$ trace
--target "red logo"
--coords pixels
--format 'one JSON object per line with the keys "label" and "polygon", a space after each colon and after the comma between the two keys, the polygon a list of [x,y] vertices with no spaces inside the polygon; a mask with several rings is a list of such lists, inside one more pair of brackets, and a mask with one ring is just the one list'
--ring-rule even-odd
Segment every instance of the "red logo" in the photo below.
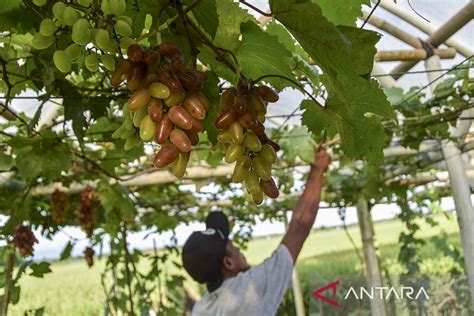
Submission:
{"label": "red logo", "polygon": [[[336,307],[340,307],[340,304],[333,300],[334,296],[335,298],[337,286],[339,285],[339,280],[338,280],[336,281],[316,290],[312,292],[312,296],[313,296],[318,299],[322,300]],[[323,292],[327,290],[332,288],[332,294],[331,298],[328,297],[321,294]]]}

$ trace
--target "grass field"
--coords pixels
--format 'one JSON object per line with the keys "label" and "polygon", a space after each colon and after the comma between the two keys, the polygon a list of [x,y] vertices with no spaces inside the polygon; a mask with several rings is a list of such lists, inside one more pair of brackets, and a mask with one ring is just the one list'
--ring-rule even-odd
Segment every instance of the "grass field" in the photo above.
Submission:
{"label": "grass field", "polygon": [[[103,261],[97,262],[92,269],[88,268],[83,260],[71,260],[63,262],[54,262],[51,267],[53,272],[41,279],[25,276],[21,281],[22,292],[20,302],[16,305],[10,307],[11,315],[23,315],[26,310],[45,306],[45,315],[65,315],[69,316],[84,315],[98,315],[102,314],[105,295],[101,286],[100,275],[104,265]],[[361,270],[361,266],[352,246],[343,229],[335,228],[313,231],[304,246],[297,266],[300,277],[303,281],[312,276],[321,275],[354,274]],[[399,251],[398,237],[402,229],[401,223],[396,220],[375,223],[375,228],[382,264],[391,266],[395,262]],[[282,236],[273,236],[255,239],[250,242],[244,253],[251,264],[257,264],[270,255],[281,240]],[[456,218],[451,214],[448,219],[444,215],[436,217],[441,226],[434,228],[422,223],[419,237],[428,239],[443,230],[449,234],[449,238],[456,246],[460,243]],[[361,243],[358,226],[352,226],[347,229],[359,248]],[[426,257],[432,256],[433,248],[428,244],[423,250],[422,255]]]}

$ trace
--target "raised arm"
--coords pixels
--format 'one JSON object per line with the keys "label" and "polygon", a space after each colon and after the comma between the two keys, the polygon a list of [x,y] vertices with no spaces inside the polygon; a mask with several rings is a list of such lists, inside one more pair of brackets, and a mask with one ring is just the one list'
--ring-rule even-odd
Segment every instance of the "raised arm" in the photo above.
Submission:
{"label": "raised arm", "polygon": [[330,158],[326,151],[321,150],[316,152],[315,161],[310,170],[305,188],[294,208],[291,220],[289,224],[287,232],[282,241],[283,244],[287,247],[293,258],[294,264],[300,252],[304,242],[309,234],[316,218],[319,207],[324,172],[325,172],[330,161]]}

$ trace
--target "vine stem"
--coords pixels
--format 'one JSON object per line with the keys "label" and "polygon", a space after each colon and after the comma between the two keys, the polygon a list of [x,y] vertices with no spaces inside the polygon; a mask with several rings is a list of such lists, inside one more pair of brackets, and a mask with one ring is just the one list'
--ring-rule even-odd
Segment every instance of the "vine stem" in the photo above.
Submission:
{"label": "vine stem", "polygon": [[234,61],[237,65],[237,60],[234,54],[231,52],[227,50],[218,47],[214,45],[210,39],[204,34],[202,32],[199,28],[192,20],[189,19],[187,20],[189,24],[201,39],[203,40],[204,44],[213,50],[214,54],[218,57],[219,62],[223,63],[223,64],[240,77],[240,72],[238,68],[230,63],[229,62],[221,52],[222,51],[223,51],[230,54],[234,60]]}
{"label": "vine stem", "polygon": [[239,2],[247,6],[257,12],[263,16],[268,17],[272,17],[272,15],[271,13],[267,13],[259,9],[253,5],[243,0],[239,0]]}
{"label": "vine stem", "polygon": [[253,82],[257,82],[261,81],[266,78],[274,77],[283,79],[288,81],[296,85],[297,86],[309,97],[319,106],[323,109],[325,109],[325,105],[324,107],[310,92],[305,89],[305,87],[298,82],[290,78],[286,77],[282,75],[272,74],[268,74],[270,75],[265,75],[258,78],[253,81]]}
{"label": "vine stem", "polygon": [[158,252],[157,250],[156,239],[153,239],[153,247],[155,258],[155,263],[157,270],[157,276],[158,296],[158,301],[157,312],[159,312],[161,311],[162,303],[162,294],[161,290],[162,286],[161,283],[161,279],[159,267]]}
{"label": "vine stem", "polygon": [[189,31],[187,15],[185,14],[183,6],[182,1],[178,0],[175,0],[175,2],[176,8],[182,21],[185,31],[187,39],[189,43],[191,51],[191,55],[193,59],[193,68],[196,69],[197,61],[197,56],[199,52],[199,51],[196,46],[191,37],[190,31]]}
{"label": "vine stem", "polygon": [[134,308],[131,285],[131,272],[128,264],[129,262],[128,249],[126,235],[126,231],[125,224],[122,228],[122,237],[123,247],[125,254],[125,267],[127,282],[128,291],[128,295],[130,306],[130,313],[131,315],[135,315]]}
{"label": "vine stem", "polygon": [[0,311],[0,315],[2,316],[6,316],[8,313],[8,307],[10,300],[10,292],[9,288],[12,277],[15,260],[15,256],[14,251],[13,249],[9,255],[8,254],[7,264],[4,275],[4,292],[2,306]]}

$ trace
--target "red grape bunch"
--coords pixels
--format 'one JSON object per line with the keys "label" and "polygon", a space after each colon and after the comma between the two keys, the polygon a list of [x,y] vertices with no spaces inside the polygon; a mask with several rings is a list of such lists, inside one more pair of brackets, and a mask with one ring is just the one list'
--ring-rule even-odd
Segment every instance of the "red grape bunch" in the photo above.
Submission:
{"label": "red grape bunch", "polygon": [[63,223],[67,214],[68,208],[69,210],[69,195],[65,192],[64,192],[57,189],[51,194],[50,205],[53,221],[59,224],[59,223]]}
{"label": "red grape bunch", "polygon": [[218,135],[218,141],[226,145],[225,162],[230,163],[236,162],[231,180],[237,183],[243,183],[255,203],[261,204],[265,195],[271,198],[277,198],[280,194],[271,175],[272,166],[277,160],[276,153],[279,149],[279,145],[271,140],[265,133],[264,121],[268,103],[278,101],[279,95],[270,87],[262,85],[257,87],[251,86],[248,80],[239,80],[238,89],[228,89],[221,94],[219,107],[220,115],[215,122],[215,126],[221,130]]}
{"label": "red grape bunch", "polygon": [[145,142],[153,140],[161,146],[154,159],[154,165],[158,168],[163,168],[173,163],[172,173],[179,178],[184,176],[192,148],[199,143],[198,133],[202,131],[203,126],[201,122],[210,108],[210,103],[207,97],[202,93],[203,83],[207,78],[204,72],[193,69],[185,69],[184,55],[179,47],[172,43],[163,43],[156,47],[143,49],[137,44],[131,45],[127,52],[128,59],[120,61],[111,77],[111,86],[118,86],[126,79],[128,89],[133,93],[123,108],[124,122],[113,134],[112,137],[126,139],[125,146],[126,150]]}
{"label": "red grape bunch", "polygon": [[86,187],[80,194],[80,198],[79,203],[76,210],[76,218],[78,223],[84,230],[87,234],[88,237],[92,236],[94,225],[94,212],[93,205],[96,198],[95,196],[96,194],[90,185]]}
{"label": "red grape bunch", "polygon": [[13,237],[12,243],[19,251],[22,257],[32,256],[34,251],[33,247],[38,241],[34,235],[30,227],[22,225],[16,227]]}
{"label": "red grape bunch", "polygon": [[94,263],[94,259],[93,259],[95,252],[91,247],[87,247],[84,251],[84,255],[86,262],[89,267],[92,267]]}

